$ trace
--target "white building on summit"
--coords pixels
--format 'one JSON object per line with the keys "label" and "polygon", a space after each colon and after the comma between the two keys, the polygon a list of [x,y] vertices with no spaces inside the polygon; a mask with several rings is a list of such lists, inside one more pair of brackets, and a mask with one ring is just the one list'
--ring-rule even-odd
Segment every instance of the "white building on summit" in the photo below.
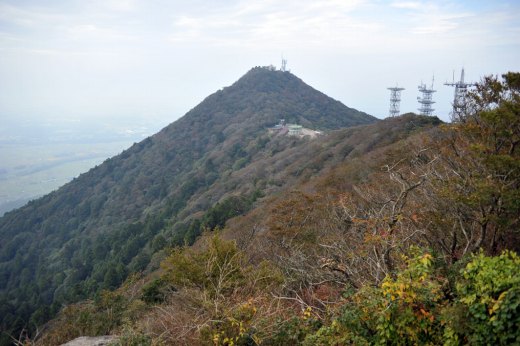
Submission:
{"label": "white building on summit", "polygon": [[303,137],[308,136],[312,138],[322,134],[322,132],[309,129],[297,124],[286,124],[284,119],[281,119],[279,124],[267,129],[269,133],[277,136],[280,135],[284,135],[298,137]]}
{"label": "white building on summit", "polygon": [[289,125],[288,126],[288,135],[291,136],[300,136],[302,133],[303,128],[301,125],[291,124]]}

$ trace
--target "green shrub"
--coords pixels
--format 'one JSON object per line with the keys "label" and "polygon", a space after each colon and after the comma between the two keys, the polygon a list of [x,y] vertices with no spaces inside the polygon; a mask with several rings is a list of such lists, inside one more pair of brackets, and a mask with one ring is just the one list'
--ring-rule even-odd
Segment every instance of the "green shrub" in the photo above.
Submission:
{"label": "green shrub", "polygon": [[446,337],[453,345],[459,341],[469,344],[511,345],[520,343],[520,282],[520,259],[517,254],[507,251],[496,257],[487,257],[482,252],[474,256],[472,260],[461,273],[462,277],[458,282],[456,286],[458,297],[451,310],[452,314],[446,329]]}

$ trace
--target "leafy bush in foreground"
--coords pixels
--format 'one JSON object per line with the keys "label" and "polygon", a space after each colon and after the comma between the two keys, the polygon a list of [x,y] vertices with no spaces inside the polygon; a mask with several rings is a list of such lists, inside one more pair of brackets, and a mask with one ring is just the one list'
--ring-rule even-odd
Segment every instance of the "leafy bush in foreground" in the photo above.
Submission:
{"label": "leafy bush in foreground", "polygon": [[520,342],[520,332],[518,328],[520,321],[520,259],[515,253],[505,252],[496,257],[488,257],[481,253],[475,255],[457,277],[456,290],[451,292],[446,278],[439,274],[429,253],[420,252],[416,249],[418,255],[409,259],[407,267],[398,272],[394,278],[386,277],[383,283],[377,288],[365,287],[353,295],[347,298],[333,319],[313,334],[307,335],[305,345],[375,344],[380,345],[478,345],[484,344],[501,345],[512,345]]}

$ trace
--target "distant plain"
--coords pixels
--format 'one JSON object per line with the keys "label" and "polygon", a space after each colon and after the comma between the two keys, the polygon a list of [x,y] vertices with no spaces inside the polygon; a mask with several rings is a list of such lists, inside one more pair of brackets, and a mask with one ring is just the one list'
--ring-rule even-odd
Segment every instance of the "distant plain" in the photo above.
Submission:
{"label": "distant plain", "polygon": [[70,181],[74,178],[101,163],[108,158],[118,154],[133,144],[156,132],[168,123],[163,121],[126,119],[122,121],[105,122],[65,121],[59,119],[44,122],[32,121],[21,122],[14,119],[6,119],[0,128],[0,216],[6,212],[19,207],[31,200],[44,195],[56,189]]}

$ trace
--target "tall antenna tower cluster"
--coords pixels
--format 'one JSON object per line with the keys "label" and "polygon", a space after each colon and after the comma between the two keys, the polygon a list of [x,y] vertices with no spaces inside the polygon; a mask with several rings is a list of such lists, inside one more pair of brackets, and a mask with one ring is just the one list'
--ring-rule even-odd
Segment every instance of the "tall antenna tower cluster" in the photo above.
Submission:
{"label": "tall antenna tower cluster", "polygon": [[455,88],[452,114],[452,120],[459,119],[461,115],[465,113],[466,105],[466,99],[467,91],[468,87],[475,86],[475,83],[464,83],[464,69],[462,67],[460,80],[457,82],[454,81],[454,74],[453,77],[453,82],[451,83],[446,82],[444,85],[449,86],[454,86]]}
{"label": "tall antenna tower cluster", "polygon": [[397,84],[396,87],[392,87],[386,88],[391,91],[390,98],[390,103],[389,116],[391,117],[398,116],[400,113],[401,90],[405,90],[405,88],[397,87]]}
{"label": "tall antenna tower cluster", "polygon": [[433,93],[437,91],[433,89],[434,79],[433,77],[432,79],[432,84],[430,88],[429,88],[423,83],[422,83],[418,86],[418,90],[422,93],[422,96],[417,98],[418,101],[421,105],[419,109],[421,115],[431,116],[432,115],[434,110],[432,106],[435,102],[432,98]]}
{"label": "tall antenna tower cluster", "polygon": [[[453,82],[449,83],[449,81],[443,84],[447,86],[455,86],[455,91],[453,105],[453,110],[451,114],[453,120],[458,120],[463,113],[464,115],[466,108],[466,97],[469,86],[470,87],[478,85],[474,83],[466,83],[464,80],[464,67],[461,72],[460,81],[455,82],[453,75]],[[434,83],[434,76],[430,87],[428,87],[425,83],[421,83],[417,88],[422,95],[416,98],[420,106],[419,110],[421,115],[432,116],[434,110],[432,106],[435,102],[433,99],[433,94],[437,91],[433,89]],[[400,114],[401,91],[406,89],[397,86],[387,88],[390,92],[390,101],[389,116],[394,117]]]}

